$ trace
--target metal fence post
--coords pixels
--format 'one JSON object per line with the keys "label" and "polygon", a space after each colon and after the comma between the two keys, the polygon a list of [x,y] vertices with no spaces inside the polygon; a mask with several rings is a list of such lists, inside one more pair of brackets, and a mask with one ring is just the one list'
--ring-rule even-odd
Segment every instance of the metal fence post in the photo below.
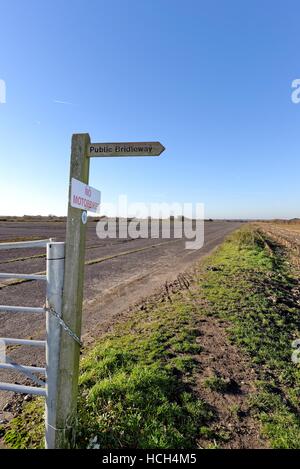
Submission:
{"label": "metal fence post", "polygon": [[61,326],[56,317],[48,309],[53,309],[60,317],[62,313],[62,300],[64,276],[65,246],[65,242],[51,242],[47,244],[47,309],[46,326],[47,336],[46,355],[47,377],[47,387],[46,402],[45,423],[46,427],[45,436],[45,448],[52,449],[56,448],[56,443],[60,436],[57,434],[61,431],[57,426],[57,409],[58,377],[59,371],[61,332]]}

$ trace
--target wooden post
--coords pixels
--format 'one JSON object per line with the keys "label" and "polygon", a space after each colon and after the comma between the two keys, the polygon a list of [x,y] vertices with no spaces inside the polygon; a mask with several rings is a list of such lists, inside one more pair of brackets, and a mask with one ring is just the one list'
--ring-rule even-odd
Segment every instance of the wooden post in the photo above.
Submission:
{"label": "wooden post", "polygon": [[[87,149],[90,142],[89,134],[74,134],[72,138],[68,214],[66,232],[65,262],[62,318],[68,327],[80,338],[81,332],[83,291],[86,224],[82,220],[82,210],[70,206],[71,189],[72,177],[88,185],[89,180],[89,158],[87,158]],[[75,443],[78,384],[80,345],[63,329],[61,335],[59,364],[60,370],[58,379],[57,402],[56,441],[55,448],[73,448]]]}

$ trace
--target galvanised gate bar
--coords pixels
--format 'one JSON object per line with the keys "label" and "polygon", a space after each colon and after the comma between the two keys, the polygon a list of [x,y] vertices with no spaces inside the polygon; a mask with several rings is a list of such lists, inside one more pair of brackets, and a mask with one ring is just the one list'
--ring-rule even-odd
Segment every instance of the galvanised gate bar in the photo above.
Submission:
{"label": "galvanised gate bar", "polygon": [[[22,313],[44,314],[46,322],[46,340],[29,340],[17,338],[0,338],[0,369],[22,373],[34,382],[37,386],[28,386],[5,382],[0,382],[0,390],[43,396],[46,398],[45,421],[46,428],[45,437],[46,448],[55,448],[56,416],[57,383],[59,370],[59,354],[61,327],[59,319],[62,311],[62,300],[64,273],[65,243],[49,239],[37,241],[8,243],[0,243],[0,250],[35,248],[45,247],[47,251],[46,262],[46,275],[31,274],[0,273],[0,279],[18,279],[30,281],[46,281],[46,306],[40,307],[31,307],[4,305],[0,305],[0,312],[15,314]],[[41,347],[45,349],[46,368],[17,364],[7,356],[5,352],[6,345]],[[39,374],[45,375],[45,381],[38,378]]]}

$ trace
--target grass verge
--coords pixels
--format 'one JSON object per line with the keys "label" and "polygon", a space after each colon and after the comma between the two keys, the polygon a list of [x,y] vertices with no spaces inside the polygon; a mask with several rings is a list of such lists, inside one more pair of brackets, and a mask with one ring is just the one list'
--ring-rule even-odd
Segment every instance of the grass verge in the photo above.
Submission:
{"label": "grass verge", "polygon": [[249,354],[258,371],[261,379],[257,384],[259,393],[251,398],[252,410],[262,423],[262,433],[269,439],[272,448],[300,448],[300,422],[299,417],[300,375],[299,365],[295,365],[291,360],[293,340],[300,337],[299,328],[299,284],[297,272],[293,270],[286,252],[266,238],[264,234],[254,228],[247,228],[234,233],[226,243],[210,258],[207,272],[199,284],[199,289],[204,290],[203,294],[209,302],[208,314],[216,315],[231,322],[230,338]]}
{"label": "grass verge", "polygon": [[[161,448],[187,448],[195,446],[198,435],[207,430],[207,426],[212,417],[212,412],[208,406],[191,391],[192,373],[195,366],[194,357],[201,350],[195,341],[197,334],[197,309],[190,304],[186,304],[174,297],[172,304],[168,303],[139,312],[124,324],[116,327],[113,334],[106,335],[92,351],[86,355],[81,364],[79,411],[79,426],[77,444],[78,448],[97,447],[114,448],[118,447]],[[5,441],[14,448],[35,447],[42,447],[43,426],[32,410],[32,406],[25,406],[26,412],[11,422],[10,429],[6,432]],[[38,416],[42,413],[42,403],[38,403]],[[37,421],[33,431],[28,422]]]}

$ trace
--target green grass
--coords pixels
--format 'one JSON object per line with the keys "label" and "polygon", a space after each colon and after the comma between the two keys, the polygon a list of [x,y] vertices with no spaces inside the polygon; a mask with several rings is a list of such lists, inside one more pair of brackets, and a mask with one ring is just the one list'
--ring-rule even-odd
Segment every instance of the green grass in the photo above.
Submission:
{"label": "green grass", "polygon": [[[79,423],[77,445],[81,449],[90,446],[92,440],[104,448],[191,448],[197,446],[197,440],[212,419],[213,414],[208,405],[194,394],[191,387],[195,365],[195,354],[199,354],[200,348],[196,343],[197,331],[197,309],[192,305],[174,297],[172,304],[166,303],[134,314],[132,319],[115,328],[114,333],[104,337],[94,349],[85,356],[81,363],[79,402]],[[5,440],[11,447],[20,448],[26,446],[41,447],[42,424],[30,413],[31,409],[25,405],[26,412],[12,422],[10,430],[6,433]],[[32,426],[27,424],[28,420],[36,423],[32,433]]]}
{"label": "green grass", "polygon": [[138,317],[128,322],[99,344],[82,362],[80,382],[80,437],[77,444],[81,447],[85,447],[95,434],[101,447],[133,447],[148,448],[193,447],[201,427],[206,425],[213,415],[204,402],[193,395],[189,387],[191,380],[191,373],[195,365],[193,354],[198,353],[200,349],[194,342],[197,335],[195,312],[190,306],[175,301],[170,305],[163,306],[150,312],[139,313]]}
{"label": "green grass", "polygon": [[223,378],[215,375],[208,377],[204,382],[204,386],[214,391],[221,393],[225,393],[229,391],[230,391],[230,383]]}
{"label": "green grass", "polygon": [[8,431],[6,431],[4,439],[6,444],[11,448],[20,449],[34,448],[39,449],[43,448],[44,444],[44,403],[42,399],[38,398],[31,402],[27,402],[23,407],[22,413],[12,420]]}
{"label": "green grass", "polygon": [[[130,319],[115,328],[113,332],[100,339],[96,347],[85,355],[81,362],[79,397],[79,423],[77,445],[81,449],[95,444],[103,448],[195,448],[199,439],[207,438],[207,447],[217,448],[230,437],[226,434],[218,436],[211,426],[215,417],[208,405],[194,393],[193,387],[197,366],[196,356],[201,356],[201,339],[198,335],[198,322],[203,315],[224,318],[230,325],[230,340],[237,344],[252,360],[259,375],[258,391],[249,401],[252,414],[259,420],[263,434],[274,448],[300,448],[299,400],[300,394],[300,370],[291,360],[291,341],[299,336],[299,308],[295,294],[299,280],[287,262],[285,253],[276,249],[269,240],[265,240],[263,234],[252,228],[244,228],[234,234],[212,255],[208,258],[195,276],[191,290],[172,295],[172,303],[164,302],[133,313]],[[43,426],[41,401],[35,401],[24,406],[23,413],[12,422],[4,440],[13,448],[42,447]],[[228,392],[227,383],[216,377],[210,377],[203,385],[220,393]]]}
{"label": "green grass", "polygon": [[285,253],[274,246],[269,240],[265,241],[263,234],[252,228],[247,228],[234,233],[229,239],[207,262],[207,271],[200,285],[204,290],[204,296],[209,302],[209,313],[231,321],[230,338],[249,354],[261,377],[269,386],[265,386],[251,403],[254,413],[261,421],[263,435],[268,437],[273,448],[300,448],[300,422],[299,418],[300,368],[291,362],[292,340],[300,336],[299,329],[299,295],[293,293],[298,285],[297,273],[292,270]]}

